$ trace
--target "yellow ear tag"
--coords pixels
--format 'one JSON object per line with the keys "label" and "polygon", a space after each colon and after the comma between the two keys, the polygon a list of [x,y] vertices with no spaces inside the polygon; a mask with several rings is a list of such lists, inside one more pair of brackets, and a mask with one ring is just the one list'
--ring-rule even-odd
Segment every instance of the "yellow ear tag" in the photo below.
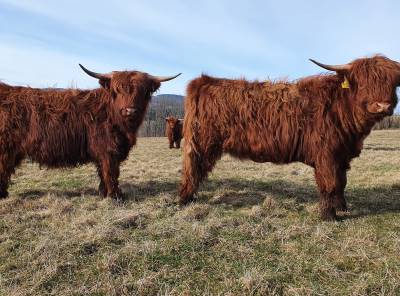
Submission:
{"label": "yellow ear tag", "polygon": [[348,80],[345,76],[345,80],[341,83],[341,87],[344,89],[349,89],[350,87],[350,85]]}

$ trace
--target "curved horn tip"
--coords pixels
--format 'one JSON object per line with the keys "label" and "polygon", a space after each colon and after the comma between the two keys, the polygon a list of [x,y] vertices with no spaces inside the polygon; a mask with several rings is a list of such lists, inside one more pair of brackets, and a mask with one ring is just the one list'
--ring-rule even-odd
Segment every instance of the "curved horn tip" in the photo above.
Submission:
{"label": "curved horn tip", "polygon": [[78,64],[82,70],[86,72],[88,69],[85,68],[82,64],[78,63]]}
{"label": "curved horn tip", "polygon": [[174,79],[181,75],[183,73],[177,73],[179,74],[170,77],[166,77],[167,80],[166,81]]}
{"label": "curved horn tip", "polygon": [[179,73],[179,74],[172,76],[164,76],[166,77],[160,76],[151,76],[160,82],[164,82],[174,79],[182,74],[183,73]]}
{"label": "curved horn tip", "polygon": [[326,68],[328,65],[323,64],[315,60],[316,59],[309,58],[309,62],[310,61],[315,64],[323,68],[328,69]]}
{"label": "curved horn tip", "polygon": [[352,65],[351,64],[337,65],[329,65],[318,62],[317,61],[313,59],[309,59],[310,61],[314,63],[320,67],[330,71],[341,72],[346,71],[350,71],[352,67]]}
{"label": "curved horn tip", "polygon": [[111,77],[111,75],[109,74],[102,74],[94,72],[90,70],[89,70],[82,65],[80,63],[79,65],[84,72],[88,75],[95,78],[100,79],[110,79]]}

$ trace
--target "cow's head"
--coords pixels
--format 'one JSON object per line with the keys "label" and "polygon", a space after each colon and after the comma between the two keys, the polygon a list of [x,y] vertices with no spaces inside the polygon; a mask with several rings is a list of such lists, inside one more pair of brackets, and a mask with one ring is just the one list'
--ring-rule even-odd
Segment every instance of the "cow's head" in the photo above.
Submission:
{"label": "cow's head", "polygon": [[397,104],[398,99],[396,93],[396,87],[400,85],[400,63],[379,55],[371,58],[363,58],[355,60],[349,64],[341,65],[327,65],[311,60],[313,62],[322,68],[336,72],[343,81],[342,87],[347,88],[351,95],[349,96],[354,104],[354,106],[368,117],[381,117],[392,114]]}
{"label": "cow's head", "polygon": [[177,125],[182,124],[183,120],[184,119],[178,119],[172,116],[170,116],[165,118],[167,125],[171,130],[174,130],[176,126],[179,126]]}
{"label": "cow's head", "polygon": [[174,76],[163,77],[155,76],[142,72],[136,71],[116,71],[106,74],[102,74],[91,71],[79,64],[79,65],[86,74],[99,80],[99,84],[105,89],[110,92],[110,97],[115,113],[128,121],[143,117],[152,94],[159,89],[162,82],[168,81],[173,79],[180,75],[181,73]]}

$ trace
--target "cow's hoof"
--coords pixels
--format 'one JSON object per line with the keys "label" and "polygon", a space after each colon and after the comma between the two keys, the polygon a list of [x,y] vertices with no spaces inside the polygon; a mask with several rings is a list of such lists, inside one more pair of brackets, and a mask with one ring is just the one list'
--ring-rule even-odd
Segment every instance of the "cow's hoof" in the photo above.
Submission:
{"label": "cow's hoof", "polygon": [[125,200],[126,198],[124,194],[120,194],[112,196],[112,199],[118,202],[121,202]]}
{"label": "cow's hoof", "polygon": [[117,201],[123,201],[125,199],[125,195],[120,191],[122,190],[119,190],[117,191],[110,194],[109,193],[109,197]]}
{"label": "cow's hoof", "polygon": [[107,197],[107,193],[104,185],[102,186],[103,185],[99,185],[98,189],[98,193],[100,197],[105,198]]}
{"label": "cow's hoof", "polygon": [[348,210],[346,201],[343,199],[339,200],[336,200],[334,203],[334,208],[338,211],[347,212]]}
{"label": "cow's hoof", "polygon": [[348,209],[346,204],[342,205],[339,205],[335,206],[335,209],[338,211],[344,212],[348,212]]}
{"label": "cow's hoof", "polygon": [[322,220],[325,221],[336,221],[337,219],[336,212],[335,208],[330,208],[332,209],[326,209],[322,211],[320,215]]}
{"label": "cow's hoof", "polygon": [[1,191],[0,194],[0,199],[6,199],[8,196],[8,192],[6,191]]}
{"label": "cow's hoof", "polygon": [[181,207],[183,207],[194,201],[194,197],[193,196],[191,197],[185,198],[181,198],[179,201],[180,208]]}

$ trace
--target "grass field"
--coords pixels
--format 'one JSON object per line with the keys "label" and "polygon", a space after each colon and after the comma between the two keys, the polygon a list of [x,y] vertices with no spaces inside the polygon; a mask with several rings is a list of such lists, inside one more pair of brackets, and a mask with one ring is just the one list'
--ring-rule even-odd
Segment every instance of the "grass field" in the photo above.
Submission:
{"label": "grass field", "polygon": [[16,172],[10,188],[10,198],[0,201],[0,295],[307,295],[400,295],[400,130],[373,131],[366,142],[361,157],[353,161],[346,190],[350,213],[339,213],[340,222],[322,222],[318,215],[317,195],[312,169],[301,164],[281,166],[241,162],[226,155],[200,189],[197,202],[181,209],[177,205],[177,190],[181,169],[181,150],[169,150],[166,138],[141,138],[121,170],[121,187],[128,196],[127,202],[120,203],[98,197],[96,193],[98,182],[94,167],[86,166],[71,170],[46,170],[27,162]]}

